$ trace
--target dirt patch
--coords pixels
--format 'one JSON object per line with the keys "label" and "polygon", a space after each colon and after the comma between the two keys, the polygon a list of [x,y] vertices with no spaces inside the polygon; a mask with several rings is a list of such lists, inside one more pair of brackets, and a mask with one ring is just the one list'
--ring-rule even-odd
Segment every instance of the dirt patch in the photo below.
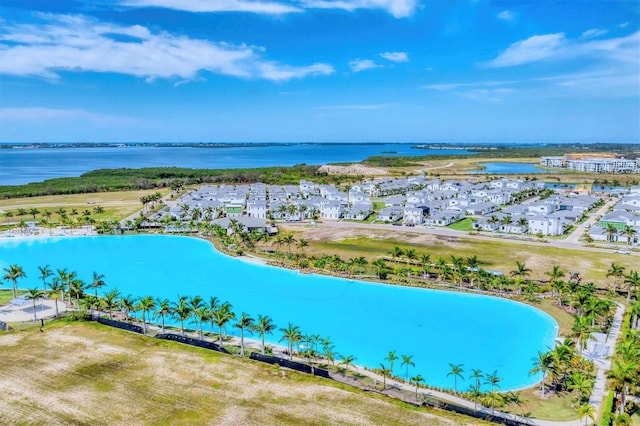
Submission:
{"label": "dirt patch", "polygon": [[0,337],[0,347],[7,346],[14,346],[20,343],[20,342],[23,338],[23,334],[1,334]]}
{"label": "dirt patch", "polygon": [[400,240],[406,245],[423,245],[425,246],[438,245],[450,247],[459,247],[461,243],[457,237],[443,236],[424,233],[415,233],[393,232],[385,230],[354,228],[345,228],[320,227],[316,228],[304,229],[301,236],[308,241],[315,242],[336,241],[340,241],[359,238],[361,237],[379,240]]}
{"label": "dirt patch", "polygon": [[373,176],[388,175],[389,173],[386,169],[372,167],[359,164],[352,164],[347,166],[324,165],[319,168],[319,172],[324,173],[331,175],[354,175]]}

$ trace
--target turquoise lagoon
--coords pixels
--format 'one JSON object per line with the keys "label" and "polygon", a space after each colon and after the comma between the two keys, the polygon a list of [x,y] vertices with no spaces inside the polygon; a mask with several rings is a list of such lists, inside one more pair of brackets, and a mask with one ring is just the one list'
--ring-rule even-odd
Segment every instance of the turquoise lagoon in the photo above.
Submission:
{"label": "turquoise lagoon", "polygon": [[535,164],[527,163],[494,162],[488,163],[481,163],[478,165],[483,166],[483,169],[475,171],[476,173],[493,174],[533,174],[548,173],[547,170],[539,168]]}
{"label": "turquoise lagoon", "polygon": [[[103,292],[117,287],[122,295],[144,296],[148,295],[175,300],[182,295],[199,295],[207,300],[213,295],[232,304],[237,315],[244,311],[255,317],[259,314],[269,314],[278,327],[284,327],[290,322],[299,326],[303,333],[331,337],[337,353],[356,356],[356,364],[377,368],[391,350],[414,357],[415,367],[409,369],[409,375],[421,374],[429,385],[453,389],[453,377],[447,377],[449,363],[464,364],[465,378],[473,368],[502,376],[501,390],[512,390],[535,384],[541,377],[528,375],[535,354],[552,346],[557,333],[557,323],[546,313],[526,305],[494,297],[395,286],[309,274],[257,264],[220,254],[206,241],[194,238],[170,236],[106,236],[102,237],[64,237],[0,241],[0,267],[17,264],[23,267],[28,276],[19,283],[23,288],[42,287],[37,267],[47,264],[53,269],[61,268],[76,271],[81,279],[90,283],[93,271],[104,274],[107,285]],[[403,377],[405,369],[396,360],[393,373]],[[473,381],[458,379],[458,389],[467,389]],[[276,334],[267,340],[277,344],[280,337]]]}

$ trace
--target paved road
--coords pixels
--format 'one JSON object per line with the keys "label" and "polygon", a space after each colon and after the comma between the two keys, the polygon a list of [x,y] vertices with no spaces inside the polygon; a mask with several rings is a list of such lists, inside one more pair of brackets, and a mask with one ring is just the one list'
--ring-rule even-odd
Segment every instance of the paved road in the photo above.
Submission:
{"label": "paved road", "polygon": [[571,234],[568,235],[564,242],[574,244],[578,244],[580,237],[583,235],[584,231],[588,229],[592,226],[597,223],[597,218],[604,215],[617,201],[610,200],[602,206],[597,212],[591,214],[589,218],[583,223],[577,226],[576,227]]}

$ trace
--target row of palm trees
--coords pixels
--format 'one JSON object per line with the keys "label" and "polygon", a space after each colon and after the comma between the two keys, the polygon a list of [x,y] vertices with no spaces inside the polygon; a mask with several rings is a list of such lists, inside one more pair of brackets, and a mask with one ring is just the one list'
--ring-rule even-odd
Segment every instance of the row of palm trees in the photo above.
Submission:
{"label": "row of palm trees", "polygon": [[[617,396],[614,410],[618,415],[621,424],[629,424],[629,415],[632,411],[632,407],[628,403],[628,395],[640,396],[640,302],[635,300],[629,307],[623,320],[621,337],[615,353],[612,359],[612,366],[608,373],[608,376],[610,388],[614,390]],[[623,423],[624,419],[628,423]]]}
{"label": "row of palm trees", "polygon": [[143,213],[147,211],[149,205],[152,210],[162,199],[162,194],[159,192],[154,192],[154,193],[146,195],[141,196],[140,199],[140,203],[141,201],[143,207],[142,211]]}
{"label": "row of palm trees", "polygon": [[6,211],[4,214],[6,221],[14,217],[24,220],[24,216],[31,216],[33,221],[37,221],[37,216],[41,214],[41,218],[45,219],[49,221],[53,220],[53,215],[54,213],[58,215],[58,221],[63,222],[70,217],[81,215],[84,217],[90,216],[93,214],[101,214],[105,212],[104,208],[100,206],[96,206],[91,209],[85,209],[81,212],[76,208],[72,208],[68,211],[65,207],[61,207],[54,211],[48,210],[44,210],[42,211],[35,207],[29,209],[21,208],[14,211]]}
{"label": "row of palm trees", "polygon": [[631,245],[635,236],[638,234],[635,228],[629,225],[625,225],[621,228],[617,227],[613,224],[607,223],[604,229],[607,236],[607,241],[611,242],[618,241],[617,236],[625,236],[627,244]]}

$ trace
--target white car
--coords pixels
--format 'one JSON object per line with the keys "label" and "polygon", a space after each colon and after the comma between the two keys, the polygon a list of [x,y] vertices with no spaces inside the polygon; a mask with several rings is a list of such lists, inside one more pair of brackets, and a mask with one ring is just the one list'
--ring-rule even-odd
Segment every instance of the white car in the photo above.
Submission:
{"label": "white car", "polygon": [[628,255],[630,254],[630,251],[626,249],[620,249],[615,252],[615,253],[619,254],[623,254]]}

